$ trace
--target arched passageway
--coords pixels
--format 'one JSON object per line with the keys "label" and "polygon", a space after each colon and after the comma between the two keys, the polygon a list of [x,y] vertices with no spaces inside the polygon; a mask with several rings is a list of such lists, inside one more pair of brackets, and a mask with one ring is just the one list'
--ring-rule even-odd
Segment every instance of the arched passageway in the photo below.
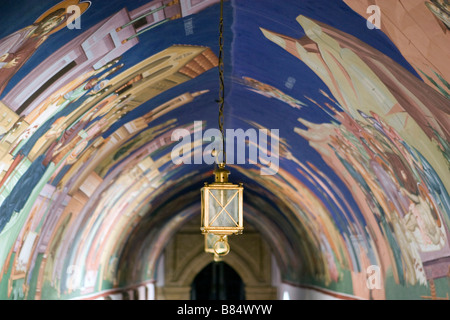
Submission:
{"label": "arched passageway", "polygon": [[[224,84],[226,91],[223,119],[230,134],[227,166],[231,171],[230,181],[244,183],[245,234],[231,238],[232,250],[226,262],[244,281],[245,298],[308,298],[304,290],[314,290],[324,296],[349,299],[446,299],[449,292],[450,264],[450,66],[450,53],[448,3],[444,1],[312,0],[224,0]],[[94,0],[15,0],[4,5],[0,22],[0,299],[130,299],[189,298],[193,278],[212,261],[204,251],[197,218],[200,212],[200,188],[213,177],[212,132],[217,132],[219,84],[218,71],[220,53],[218,45],[219,0],[168,0],[156,1]]]}

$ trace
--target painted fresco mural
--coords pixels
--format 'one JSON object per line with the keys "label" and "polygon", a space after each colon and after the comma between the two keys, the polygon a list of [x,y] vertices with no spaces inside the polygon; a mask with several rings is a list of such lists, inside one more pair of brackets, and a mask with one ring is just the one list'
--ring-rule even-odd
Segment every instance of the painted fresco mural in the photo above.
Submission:
{"label": "painted fresco mural", "polygon": [[[381,7],[381,29],[366,27],[368,1],[307,0],[303,1],[237,0],[225,1],[225,74],[227,93],[226,128],[280,130],[276,142],[281,165],[275,175],[260,175],[260,163],[231,164],[232,178],[244,182],[246,189],[246,219],[268,240],[284,282],[295,285],[324,288],[358,299],[448,299],[450,275],[450,71],[448,67],[448,3],[444,1],[412,1],[401,7],[414,21],[394,19],[392,15],[403,0],[376,4]],[[52,0],[18,0],[2,8],[0,39],[0,299],[86,299],[155,279],[157,262],[170,236],[190,219],[199,217],[199,189],[211,176],[213,166],[205,164],[175,164],[170,156],[176,144],[171,135],[177,129],[187,129],[194,138],[189,147],[192,158],[201,157],[208,142],[196,136],[194,121],[202,121],[202,129],[217,127],[219,0],[106,1]],[[422,40],[428,29],[429,47]],[[408,32],[399,34],[398,30],[409,27]]]}

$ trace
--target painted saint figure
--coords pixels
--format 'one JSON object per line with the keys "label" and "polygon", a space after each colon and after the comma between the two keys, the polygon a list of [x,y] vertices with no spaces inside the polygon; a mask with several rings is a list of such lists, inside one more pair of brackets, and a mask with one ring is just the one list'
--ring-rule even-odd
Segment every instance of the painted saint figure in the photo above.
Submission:
{"label": "painted saint figure", "polygon": [[[75,2],[72,0],[65,0],[53,7],[45,13],[42,18],[37,19],[33,24],[11,34],[0,40],[0,94],[4,91],[10,80],[35,52],[49,37],[53,33],[63,28],[73,13],[67,12],[67,7]],[[90,6],[90,2],[79,3],[79,5],[82,13]]]}
{"label": "painted saint figure", "polygon": [[65,10],[61,8],[51,13],[38,23],[33,24],[18,31],[1,40],[0,45],[0,59],[2,64],[0,71],[0,93],[2,93],[10,80],[15,74],[44,42],[48,39],[49,33],[66,21],[68,15]]}

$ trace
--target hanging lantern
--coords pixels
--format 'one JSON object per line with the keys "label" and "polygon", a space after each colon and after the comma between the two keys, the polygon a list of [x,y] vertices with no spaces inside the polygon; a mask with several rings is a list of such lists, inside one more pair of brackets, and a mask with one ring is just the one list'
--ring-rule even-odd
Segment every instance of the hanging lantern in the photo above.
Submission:
{"label": "hanging lantern", "polygon": [[226,236],[236,234],[241,234],[243,231],[243,188],[242,184],[237,185],[228,182],[228,176],[230,172],[226,170],[224,164],[219,164],[219,168],[215,170],[215,182],[211,184],[206,184],[201,190],[201,204],[202,222],[201,231],[204,233],[211,233],[220,236]]}
{"label": "hanging lantern", "polygon": [[[222,143],[223,163],[218,164],[218,168],[214,171],[215,177],[215,182],[211,184],[206,183],[201,190],[201,229],[202,233],[207,235],[205,242],[211,241],[211,243],[205,243],[205,249],[213,251],[216,262],[221,257],[227,254],[230,250],[227,237],[231,235],[241,234],[243,231],[243,188],[242,184],[235,184],[229,183],[228,179],[229,171],[225,169],[226,159],[226,155],[224,127],[224,106],[225,102],[224,83],[223,42],[223,0],[220,0],[220,7],[219,36],[219,55],[218,59],[219,79],[219,110],[219,129],[222,135]],[[209,240],[208,235],[212,234],[218,238]]]}

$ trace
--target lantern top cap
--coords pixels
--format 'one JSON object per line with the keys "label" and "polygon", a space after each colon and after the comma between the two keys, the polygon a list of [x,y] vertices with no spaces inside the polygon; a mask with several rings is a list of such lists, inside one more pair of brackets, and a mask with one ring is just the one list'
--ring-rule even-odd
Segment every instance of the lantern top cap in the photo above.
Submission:
{"label": "lantern top cap", "polygon": [[218,183],[228,183],[228,176],[230,173],[230,171],[226,169],[225,170],[225,165],[224,163],[220,163],[218,166],[218,168],[214,171],[215,177],[215,182]]}

